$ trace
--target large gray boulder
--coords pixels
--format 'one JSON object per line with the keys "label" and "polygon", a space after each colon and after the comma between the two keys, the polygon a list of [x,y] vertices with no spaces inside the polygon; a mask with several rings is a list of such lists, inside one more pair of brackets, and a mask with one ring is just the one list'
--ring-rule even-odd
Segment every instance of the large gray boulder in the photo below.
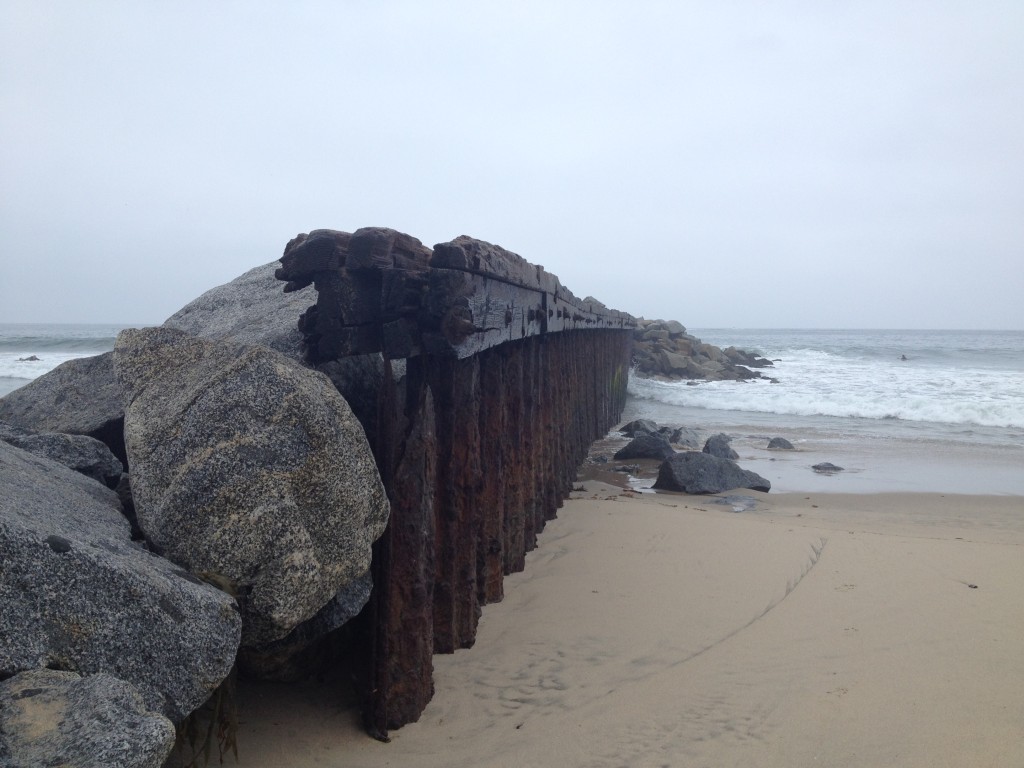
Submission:
{"label": "large gray boulder", "polygon": [[200,338],[229,340],[241,343],[264,345],[298,361],[302,361],[302,336],[298,329],[298,321],[301,314],[316,302],[317,294],[313,285],[285,294],[285,283],[275,278],[274,273],[282,265],[279,260],[252,269],[226,284],[211,289],[182,308],[164,322],[164,326],[184,331]]}
{"label": "large gray boulder", "polygon": [[302,367],[266,347],[200,339],[169,327],[122,331],[115,346],[115,367],[126,396],[125,432],[137,520],[150,542],[168,558],[197,574],[211,574],[231,585],[243,596],[243,646],[260,646],[279,640],[316,613],[370,566],[371,543],[383,533],[389,508],[364,432],[346,403],[325,375]]}
{"label": "large gray boulder", "polygon": [[653,487],[662,490],[680,491],[691,494],[710,494],[740,488],[747,488],[766,492],[770,490],[770,482],[752,471],[742,469],[732,461],[701,452],[678,453],[665,461],[660,467],[658,477]]}
{"label": "large gray boulder", "polygon": [[56,463],[0,441],[0,552],[3,556],[0,579],[0,679],[41,666],[87,674],[105,671],[135,686],[149,708],[177,722],[202,703],[231,670],[239,641],[241,620],[231,597],[133,543],[115,491]]}
{"label": "large gray boulder", "polygon": [[[96,356],[71,360],[0,399],[0,420],[39,433],[62,433],[88,435],[104,442],[122,463],[126,459],[123,440],[123,395],[113,371],[112,352]],[[251,270],[228,283],[209,290],[167,319],[164,324],[204,338],[224,338],[240,342],[265,345],[299,361],[302,357],[302,337],[298,329],[299,316],[317,300],[313,286],[288,293],[283,292],[285,284],[273,276],[281,261],[275,261]]]}
{"label": "large gray boulder", "polygon": [[131,685],[106,673],[98,673],[84,678],[73,672],[38,669],[21,673],[0,683],[0,766],[7,768],[39,768],[43,766],[59,766],[66,768],[160,768],[176,742],[174,725],[164,716],[147,710],[141,696]]}
{"label": "large gray boulder", "polygon": [[122,431],[123,419],[122,393],[113,372],[112,352],[96,356],[70,360],[0,399],[0,420],[36,433],[58,433],[87,435],[105,443],[120,460],[124,459]]}
{"label": "large gray boulder", "polygon": [[113,454],[105,444],[94,438],[85,435],[52,433],[15,435],[6,436],[0,432],[1,440],[34,454],[48,458],[112,488],[116,488],[123,472],[123,465]]}

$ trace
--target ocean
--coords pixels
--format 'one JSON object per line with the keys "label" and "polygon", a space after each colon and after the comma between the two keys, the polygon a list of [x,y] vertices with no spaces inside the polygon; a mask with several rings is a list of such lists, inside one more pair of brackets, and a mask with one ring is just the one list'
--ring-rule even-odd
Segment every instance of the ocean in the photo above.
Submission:
{"label": "ocean", "polygon": [[[922,491],[1024,495],[1024,331],[963,331],[690,329],[701,340],[721,347],[736,346],[776,361],[761,372],[775,381],[667,383],[631,376],[624,420],[647,417],[660,423],[693,427],[707,434],[726,432],[741,455],[740,464],[772,480],[774,492],[835,491],[839,492]],[[68,360],[112,350],[118,332],[129,325],[74,325],[0,324],[0,397]],[[785,436],[798,449],[794,452],[766,451],[767,439]],[[844,472],[821,476],[809,467],[824,460],[844,467]]]}
{"label": "ocean", "polygon": [[[719,347],[735,346],[773,360],[774,367],[760,370],[775,381],[668,383],[631,376],[625,419],[648,418],[662,424],[687,425],[709,433],[726,432],[741,455],[741,465],[773,481],[773,491],[996,493],[1024,496],[1024,331],[691,329],[691,334]],[[766,451],[767,440],[775,436],[789,438],[797,452]],[[844,472],[826,476],[811,471],[811,465],[827,461],[844,467]]]}
{"label": "ocean", "polygon": [[0,323],[0,397],[26,384],[70,359],[91,356],[112,350],[118,333],[129,325],[83,324],[20,324]]}

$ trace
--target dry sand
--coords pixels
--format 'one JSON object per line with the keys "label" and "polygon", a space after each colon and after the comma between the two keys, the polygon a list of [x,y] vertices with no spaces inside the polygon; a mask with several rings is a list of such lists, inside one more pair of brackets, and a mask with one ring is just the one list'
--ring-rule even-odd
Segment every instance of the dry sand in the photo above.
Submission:
{"label": "dry sand", "polygon": [[330,687],[260,685],[247,688],[239,740],[243,768],[417,766],[574,766],[1024,766],[1024,497],[1000,496],[756,494],[757,507],[737,514],[705,497],[632,493],[590,481],[547,527],[524,572],[507,578],[505,602],[485,607],[475,648],[435,658],[436,695],[419,722],[394,732],[389,745],[366,738],[339,691]]}

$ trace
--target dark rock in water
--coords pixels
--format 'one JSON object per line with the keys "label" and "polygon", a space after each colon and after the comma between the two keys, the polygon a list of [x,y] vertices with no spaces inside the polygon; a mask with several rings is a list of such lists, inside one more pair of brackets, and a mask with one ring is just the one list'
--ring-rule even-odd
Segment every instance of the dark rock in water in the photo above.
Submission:
{"label": "dark rock in water", "polygon": [[619,431],[629,437],[635,437],[639,434],[646,434],[650,435],[657,434],[660,428],[656,422],[646,419],[638,419],[625,424]]}
{"label": "dark rock in water", "polygon": [[39,357],[35,355],[31,355],[26,357],[16,359],[19,362],[36,362],[41,361]]}
{"label": "dark rock in water", "polygon": [[674,455],[675,451],[663,436],[656,434],[646,434],[640,433],[629,443],[614,454],[613,458],[617,460],[638,459],[656,459],[663,460]]}
{"label": "dark rock in water", "polygon": [[160,768],[172,750],[175,740],[175,727],[165,716],[148,710],[142,698],[134,687],[122,680],[102,672],[84,678],[74,672],[37,669],[23,672],[0,683],[0,764],[7,768],[30,768],[59,765],[63,768],[96,768],[103,766],[126,768]]}
{"label": "dark rock in water", "polygon": [[0,420],[37,433],[57,433],[86,435],[104,442],[122,463],[126,462],[123,439],[123,413],[122,394],[113,372],[112,353],[105,353],[97,356],[70,360],[0,399]]}
{"label": "dark rock in water", "polygon": [[656,489],[678,491],[693,494],[717,493],[738,488],[746,488],[766,492],[770,490],[770,482],[752,471],[742,469],[732,461],[705,453],[687,452],[679,453],[665,461],[660,468],[658,477],[653,487]]}
{"label": "dark rock in water", "polygon": [[232,597],[183,573],[181,569],[133,544],[115,492],[59,464],[0,441],[0,550],[3,554],[0,587],[0,678],[41,667],[72,669],[82,674],[107,672],[133,685],[149,708],[177,722],[202,703],[232,668],[242,624]]}
{"label": "dark rock in water", "polygon": [[200,339],[169,327],[122,331],[115,346],[115,368],[126,395],[125,438],[131,465],[131,484],[139,526],[162,554],[197,574],[215,573],[246,597],[243,602],[243,646],[260,646],[279,640],[316,613],[370,566],[371,545],[385,529],[389,508],[363,429],[329,379],[263,346]]}
{"label": "dark rock in water", "polygon": [[771,449],[791,450],[795,448],[789,441],[784,438],[778,437],[770,438],[767,448]]}
{"label": "dark rock in water", "polygon": [[738,349],[735,347],[727,347],[722,353],[735,364],[750,367],[754,367],[758,368],[765,367],[771,367],[774,363],[753,353]]}
{"label": "dark rock in water", "polygon": [[845,468],[826,462],[824,463],[820,463],[812,466],[813,470],[819,473],[830,474],[841,471]]}
{"label": "dark rock in water", "polygon": [[115,488],[119,482],[123,469],[122,463],[114,456],[105,444],[90,436],[52,433],[44,433],[0,438],[13,445],[36,455],[51,459],[71,469],[95,480],[111,488]]}
{"label": "dark rock in water", "polygon": [[736,459],[739,457],[737,452],[730,447],[731,438],[723,433],[719,433],[708,438],[703,448],[703,453],[712,455],[719,458],[730,459]]}

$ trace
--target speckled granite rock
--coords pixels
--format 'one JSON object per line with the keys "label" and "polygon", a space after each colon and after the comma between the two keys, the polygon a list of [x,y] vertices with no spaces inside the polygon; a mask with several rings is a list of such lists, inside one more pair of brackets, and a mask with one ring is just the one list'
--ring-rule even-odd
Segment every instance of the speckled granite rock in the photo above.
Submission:
{"label": "speckled granite rock", "polygon": [[266,347],[200,339],[169,327],[122,331],[115,348],[115,367],[126,396],[125,432],[137,519],[148,539],[168,558],[197,574],[212,574],[230,584],[239,596],[244,622],[242,644],[255,647],[279,640],[316,613],[370,566],[371,544],[384,530],[389,508],[364,432],[346,403],[325,375],[302,367]]}
{"label": "speckled granite rock", "polygon": [[108,674],[100,673],[83,678],[76,673],[39,669],[21,673],[0,683],[0,766],[7,768],[39,768],[44,765],[66,768],[160,768],[173,747],[175,738],[174,726],[165,716],[147,710],[141,696],[131,685]]}
{"label": "speckled granite rock", "polygon": [[115,492],[59,464],[0,441],[0,550],[3,554],[0,581],[0,678],[43,666],[86,674],[106,671],[131,684],[141,693],[147,707],[177,721],[203,702],[230,671],[238,645],[241,621],[234,602],[229,596],[131,542],[128,525]]}

